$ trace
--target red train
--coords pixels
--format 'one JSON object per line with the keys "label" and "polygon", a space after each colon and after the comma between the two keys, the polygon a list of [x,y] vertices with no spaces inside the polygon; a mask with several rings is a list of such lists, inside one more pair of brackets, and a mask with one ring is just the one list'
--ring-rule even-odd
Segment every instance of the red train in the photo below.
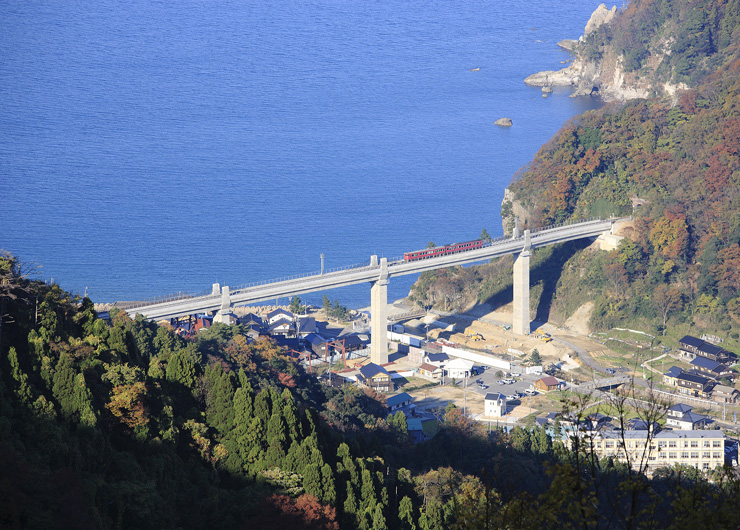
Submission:
{"label": "red train", "polygon": [[471,250],[482,247],[484,243],[483,239],[465,242],[425,249],[423,250],[404,253],[404,260],[411,261],[430,258],[450,254]]}

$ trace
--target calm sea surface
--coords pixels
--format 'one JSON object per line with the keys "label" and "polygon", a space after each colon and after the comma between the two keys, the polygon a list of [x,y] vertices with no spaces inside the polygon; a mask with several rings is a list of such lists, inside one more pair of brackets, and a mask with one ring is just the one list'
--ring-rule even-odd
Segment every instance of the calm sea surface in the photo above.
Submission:
{"label": "calm sea surface", "polygon": [[[101,302],[147,298],[181,291],[202,292],[216,282],[232,285],[319,270],[322,252],[328,268],[369,261],[370,254],[392,257],[427,246],[475,239],[484,227],[494,236],[501,234],[500,203],[510,178],[567,119],[599,104],[587,98],[568,98],[565,90],[542,99],[540,90],[523,85],[524,77],[539,70],[560,68],[569,55],[555,46],[561,38],[577,38],[600,0],[419,2],[287,0],[280,2],[188,0],[178,1],[49,1],[3,0],[0,11],[0,247],[42,267],[38,276]],[[350,308],[369,304],[369,285],[327,292]],[[389,299],[405,296],[415,276],[391,281]],[[492,123],[503,115],[514,120],[512,128],[498,128]],[[319,302],[321,293],[304,297]]]}

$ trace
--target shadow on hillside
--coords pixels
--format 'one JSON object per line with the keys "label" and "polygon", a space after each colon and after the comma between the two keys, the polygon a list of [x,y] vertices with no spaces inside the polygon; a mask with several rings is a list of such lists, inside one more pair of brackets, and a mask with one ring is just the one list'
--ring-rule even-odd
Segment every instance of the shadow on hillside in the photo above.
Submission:
{"label": "shadow on hillside", "polygon": [[[530,290],[538,285],[542,285],[542,293],[537,303],[536,312],[534,316],[534,320],[545,322],[549,320],[551,308],[557,284],[562,274],[563,265],[579,251],[587,247],[592,243],[592,239],[583,239],[562,244],[546,249],[542,249],[538,252],[546,252],[550,254],[541,260],[532,259],[536,264],[530,264]],[[492,296],[476,305],[488,304],[494,310],[511,303],[513,299],[513,269],[508,281],[497,291]]]}

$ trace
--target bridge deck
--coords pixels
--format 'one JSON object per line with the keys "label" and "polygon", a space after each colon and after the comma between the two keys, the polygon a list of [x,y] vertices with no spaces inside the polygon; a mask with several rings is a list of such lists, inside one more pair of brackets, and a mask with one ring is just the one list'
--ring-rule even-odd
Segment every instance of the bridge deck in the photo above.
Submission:
{"label": "bridge deck", "polygon": [[[428,270],[465,265],[519,252],[526,248],[536,248],[583,238],[595,237],[609,230],[616,219],[594,220],[535,230],[515,238],[499,238],[487,243],[481,248],[415,261],[406,261],[401,258],[387,261],[388,277],[419,273]],[[305,274],[289,278],[262,282],[230,290],[229,303],[240,305],[272,300],[281,297],[297,295],[374,281],[378,280],[380,272],[379,263],[346,267],[322,273]],[[132,316],[139,313],[150,319],[162,319],[218,310],[222,304],[222,294],[203,294],[198,296],[177,295],[168,299],[125,309]]]}

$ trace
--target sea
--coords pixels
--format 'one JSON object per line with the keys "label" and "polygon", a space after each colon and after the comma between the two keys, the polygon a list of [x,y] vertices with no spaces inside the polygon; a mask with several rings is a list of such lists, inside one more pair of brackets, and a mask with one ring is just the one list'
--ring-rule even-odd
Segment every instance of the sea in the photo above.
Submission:
{"label": "sea", "polygon": [[[427,246],[477,239],[484,228],[494,237],[502,234],[500,208],[505,187],[567,120],[602,103],[589,97],[569,98],[565,87],[543,99],[541,90],[522,83],[530,73],[563,68],[570,55],[555,44],[564,38],[578,38],[600,0],[416,1],[285,0],[274,2],[247,0],[95,0],[2,0],[0,12],[0,247],[22,259],[34,277],[100,302],[150,299],[170,294],[210,292],[213,283],[235,286],[321,270],[322,254],[325,270],[369,262],[371,254],[392,258]],[[302,296],[303,301],[320,305],[323,295],[354,309],[369,305],[369,284]],[[391,280],[389,299],[405,297],[416,276]],[[493,125],[501,116],[513,120],[512,128]]]}

